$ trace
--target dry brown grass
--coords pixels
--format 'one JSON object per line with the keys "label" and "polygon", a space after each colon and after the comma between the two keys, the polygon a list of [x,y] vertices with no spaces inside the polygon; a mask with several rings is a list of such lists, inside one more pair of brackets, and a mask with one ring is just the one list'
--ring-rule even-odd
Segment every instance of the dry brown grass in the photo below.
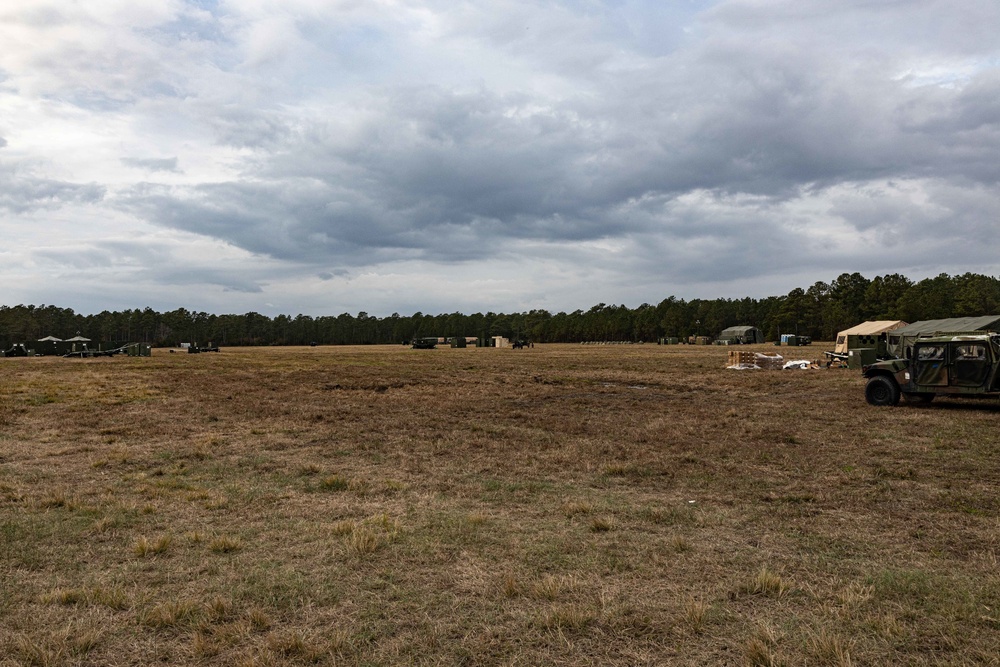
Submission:
{"label": "dry brown grass", "polygon": [[[217,355],[169,355],[157,350],[151,359],[0,359],[0,665],[603,664],[996,664],[1000,649],[1000,505],[996,403],[940,400],[928,406],[878,410],[865,405],[859,374],[847,371],[727,372],[725,347],[539,346],[531,350],[364,348],[228,349]],[[818,356],[820,345],[794,352]]]}

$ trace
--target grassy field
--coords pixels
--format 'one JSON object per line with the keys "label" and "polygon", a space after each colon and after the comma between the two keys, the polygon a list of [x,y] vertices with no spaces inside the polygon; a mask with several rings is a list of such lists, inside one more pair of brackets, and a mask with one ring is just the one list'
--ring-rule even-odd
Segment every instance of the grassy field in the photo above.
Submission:
{"label": "grassy field", "polygon": [[[998,664],[1000,651],[999,503],[997,402],[940,400],[926,407],[870,408],[856,370],[726,371],[726,348],[677,346],[549,346],[526,350],[464,349],[411,350],[401,347],[225,349],[219,354],[172,354],[156,349],[151,359],[0,359],[0,665],[303,664],[705,665]],[[758,350],[819,356],[819,344],[798,350],[760,346]]]}

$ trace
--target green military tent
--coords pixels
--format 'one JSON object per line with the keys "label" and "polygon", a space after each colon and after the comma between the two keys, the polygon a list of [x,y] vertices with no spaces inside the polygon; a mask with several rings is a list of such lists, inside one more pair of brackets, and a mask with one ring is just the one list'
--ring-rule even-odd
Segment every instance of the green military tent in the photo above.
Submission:
{"label": "green military tent", "polygon": [[876,347],[875,339],[879,338],[884,333],[897,330],[908,325],[903,320],[887,320],[885,321],[867,321],[850,328],[840,331],[837,335],[835,348],[834,352],[838,354],[847,354],[849,350],[849,337],[856,336],[863,341],[872,338],[871,342],[862,344],[861,347]]}
{"label": "green military tent", "polygon": [[718,335],[717,341],[732,344],[747,344],[764,343],[764,338],[763,333],[757,328],[752,326],[741,325],[726,328]]}
{"label": "green military tent", "polygon": [[953,318],[919,321],[889,332],[888,349],[893,356],[900,358],[906,357],[907,350],[916,338],[930,336],[937,334],[953,334],[979,332],[1000,332],[1000,315],[990,315],[986,316]]}

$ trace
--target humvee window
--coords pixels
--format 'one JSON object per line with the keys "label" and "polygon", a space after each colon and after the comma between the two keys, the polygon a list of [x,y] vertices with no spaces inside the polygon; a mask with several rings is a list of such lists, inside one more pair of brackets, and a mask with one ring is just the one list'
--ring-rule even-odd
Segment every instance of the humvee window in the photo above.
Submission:
{"label": "humvee window", "polygon": [[929,345],[927,346],[922,346],[917,348],[917,361],[925,361],[944,360],[945,348],[944,346]]}
{"label": "humvee window", "polygon": [[984,345],[970,344],[968,345],[961,345],[956,347],[956,359],[963,360],[986,360],[986,350]]}

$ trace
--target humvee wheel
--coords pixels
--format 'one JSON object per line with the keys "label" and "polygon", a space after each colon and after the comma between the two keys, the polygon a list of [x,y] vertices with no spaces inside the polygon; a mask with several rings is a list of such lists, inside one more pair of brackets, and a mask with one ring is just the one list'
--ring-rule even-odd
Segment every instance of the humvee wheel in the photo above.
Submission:
{"label": "humvee wheel", "polygon": [[929,403],[934,399],[935,395],[934,393],[920,393],[904,392],[902,396],[908,403],[921,404]]}
{"label": "humvee wheel", "polygon": [[871,378],[868,382],[865,389],[865,396],[868,403],[877,406],[893,406],[899,403],[900,395],[900,391],[894,380],[884,375],[878,375]]}

